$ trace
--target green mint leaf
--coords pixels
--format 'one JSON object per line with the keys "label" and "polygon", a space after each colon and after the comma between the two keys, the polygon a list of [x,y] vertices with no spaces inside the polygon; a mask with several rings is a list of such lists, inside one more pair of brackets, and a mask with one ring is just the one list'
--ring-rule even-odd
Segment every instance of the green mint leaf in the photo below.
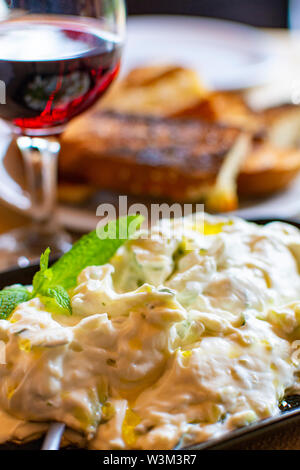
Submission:
{"label": "green mint leaf", "polygon": [[71,250],[60,258],[52,267],[48,268],[50,252],[50,247],[41,255],[40,264],[40,270],[35,275],[33,279],[33,292],[31,293],[23,286],[14,286],[0,291],[0,319],[6,319],[20,303],[27,301],[36,296],[38,296],[48,310],[55,313],[66,314],[72,314],[70,298],[67,290],[75,286],[77,281],[78,274],[86,267],[92,265],[102,265],[108,262],[122,244],[131,237],[143,221],[143,216],[128,216],[115,221],[110,222],[105,226],[84,236],[73,246]]}
{"label": "green mint leaf", "polygon": [[107,263],[112,257],[121,245],[132,236],[143,220],[143,216],[128,216],[117,220],[109,222],[106,226],[100,229],[82,237],[78,242],[74,244],[71,250],[60,258],[50,269],[52,274],[51,281],[48,283],[50,287],[59,285],[67,289],[74,287],[77,281],[77,277],[82,270],[88,266],[93,265],[102,265]]}
{"label": "green mint leaf", "polygon": [[7,288],[0,291],[0,319],[7,319],[9,316],[20,303],[28,301],[31,297],[30,293],[25,287],[20,285],[18,285],[11,287]]}
{"label": "green mint leaf", "polygon": [[43,273],[44,272],[48,269],[49,261],[50,252],[50,248],[47,248],[43,254],[41,255],[40,262],[40,269]]}
{"label": "green mint leaf", "polygon": [[52,271],[48,268],[50,252],[50,248],[47,248],[45,252],[41,255],[40,262],[40,271],[39,271],[34,275],[33,282],[33,290],[34,294],[38,293],[42,293],[45,289],[47,285],[51,282],[52,275]]}
{"label": "green mint leaf", "polygon": [[68,315],[72,314],[70,298],[68,292],[61,286],[56,286],[58,287],[48,288],[43,294],[39,296],[41,300],[47,309],[54,313]]}

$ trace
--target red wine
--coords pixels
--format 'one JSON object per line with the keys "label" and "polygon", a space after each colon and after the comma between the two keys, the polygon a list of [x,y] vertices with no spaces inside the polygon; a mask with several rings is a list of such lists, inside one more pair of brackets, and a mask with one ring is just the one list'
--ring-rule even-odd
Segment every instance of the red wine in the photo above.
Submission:
{"label": "red wine", "polygon": [[91,106],[106,90],[118,73],[121,53],[121,44],[116,36],[105,31],[101,30],[101,23],[94,20],[71,19],[67,17],[54,18],[42,16],[7,22],[0,25],[0,79],[6,84],[6,104],[0,104],[0,116],[28,133],[32,130],[52,128],[65,124],[72,118]]}

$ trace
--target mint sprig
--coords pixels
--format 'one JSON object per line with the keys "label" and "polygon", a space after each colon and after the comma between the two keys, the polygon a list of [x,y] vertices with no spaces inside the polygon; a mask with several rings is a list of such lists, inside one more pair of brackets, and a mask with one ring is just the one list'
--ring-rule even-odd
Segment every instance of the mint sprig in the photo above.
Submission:
{"label": "mint sprig", "polygon": [[21,303],[30,300],[30,293],[25,287],[21,285],[17,285],[12,287],[6,288],[0,291],[0,319],[7,319],[16,307]]}
{"label": "mint sprig", "polygon": [[55,281],[53,278],[53,272],[51,268],[48,268],[50,252],[48,247],[45,252],[41,255],[40,262],[40,270],[35,275],[33,279],[33,288],[32,297],[39,297],[47,310],[60,314],[71,314],[72,312],[69,294],[63,286],[55,285]]}
{"label": "mint sprig", "polygon": [[41,256],[40,263],[40,269],[35,275],[33,279],[33,290],[31,293],[26,287],[19,285],[4,289],[0,293],[0,319],[6,319],[20,303],[27,301],[35,297],[39,297],[47,309],[53,313],[66,314],[71,314],[71,303],[68,290],[75,286],[77,281],[77,277],[83,269],[91,265],[102,265],[107,263],[112,257],[121,245],[132,236],[143,220],[143,216],[128,216],[109,223],[97,232],[94,231],[82,237],[78,242],[74,244],[71,250],[63,256],[49,268],[48,266],[49,262],[50,251],[49,247]]}
{"label": "mint sprig", "polygon": [[34,292],[41,292],[46,284],[48,284],[51,280],[52,274],[50,270],[51,269],[48,269],[50,253],[51,252],[50,248],[47,248],[40,258],[40,270],[34,275],[33,282],[33,288]]}
{"label": "mint sprig", "polygon": [[[107,263],[112,257],[121,245],[132,236],[143,221],[143,217],[138,215],[125,217],[110,222],[100,230],[92,232],[82,237],[78,242],[73,245],[72,249],[57,261],[51,268],[51,273],[44,273],[52,278],[49,281],[50,285],[60,285],[67,289],[75,287],[79,273],[88,266],[95,265],[102,265]],[[105,234],[109,234],[112,238],[105,238]]]}
{"label": "mint sprig", "polygon": [[71,303],[69,295],[67,291],[61,286],[58,286],[53,288],[48,288],[45,293],[39,296],[47,310],[57,314],[72,315]]}

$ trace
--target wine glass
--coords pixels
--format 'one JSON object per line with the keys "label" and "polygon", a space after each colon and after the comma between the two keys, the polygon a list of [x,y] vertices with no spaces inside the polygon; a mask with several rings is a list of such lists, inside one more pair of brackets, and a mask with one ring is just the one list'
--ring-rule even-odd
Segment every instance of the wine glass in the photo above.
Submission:
{"label": "wine glass", "polygon": [[126,20],[124,0],[0,0],[0,103],[0,117],[9,123],[24,160],[28,199],[32,224],[28,227],[18,229],[0,236],[0,263],[2,268],[14,265],[25,265],[39,256],[43,250],[49,246],[53,255],[62,253],[70,249],[70,237],[59,227],[55,214],[57,175],[57,160],[60,149],[58,136],[70,120],[92,106],[105,92],[116,76],[119,70]]}

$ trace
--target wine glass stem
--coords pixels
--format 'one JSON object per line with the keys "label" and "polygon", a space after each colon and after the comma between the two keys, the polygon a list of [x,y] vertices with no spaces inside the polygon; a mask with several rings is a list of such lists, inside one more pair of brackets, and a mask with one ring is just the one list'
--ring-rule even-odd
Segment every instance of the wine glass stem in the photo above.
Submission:
{"label": "wine glass stem", "polygon": [[71,236],[62,229],[57,222],[55,214],[57,179],[57,163],[60,144],[51,138],[24,137],[17,137],[17,144],[23,156],[25,169],[25,176],[27,179],[27,199],[30,195],[30,212],[33,222],[29,227],[22,227],[6,233],[0,236],[0,269],[6,269],[13,266],[26,266],[31,262],[37,261],[46,248],[50,247],[52,257],[55,258],[68,251],[71,247]]}
{"label": "wine glass stem", "polygon": [[31,209],[30,213],[35,225],[45,228],[56,225],[55,216],[57,181],[57,166],[58,156],[60,149],[60,145],[57,140],[42,138],[22,136],[17,138],[17,143],[23,157],[25,168],[25,173],[28,191],[31,202]]}

